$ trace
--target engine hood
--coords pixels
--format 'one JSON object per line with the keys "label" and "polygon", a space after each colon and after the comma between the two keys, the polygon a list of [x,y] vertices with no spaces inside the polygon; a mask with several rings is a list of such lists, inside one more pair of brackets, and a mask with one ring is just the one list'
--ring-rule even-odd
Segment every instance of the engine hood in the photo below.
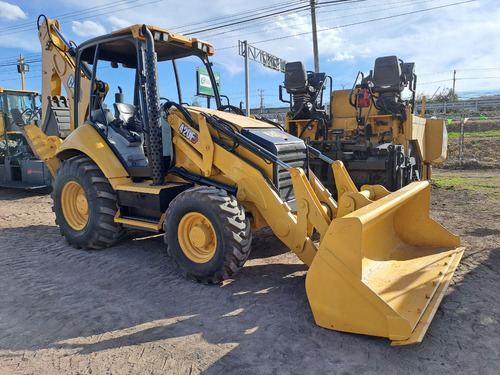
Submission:
{"label": "engine hood", "polygon": [[187,106],[186,109],[190,112],[205,113],[210,115],[214,115],[224,120],[233,124],[239,128],[269,128],[276,129],[276,127],[268,123],[244,116],[231,113],[223,111],[219,111],[214,109],[210,109],[198,107]]}

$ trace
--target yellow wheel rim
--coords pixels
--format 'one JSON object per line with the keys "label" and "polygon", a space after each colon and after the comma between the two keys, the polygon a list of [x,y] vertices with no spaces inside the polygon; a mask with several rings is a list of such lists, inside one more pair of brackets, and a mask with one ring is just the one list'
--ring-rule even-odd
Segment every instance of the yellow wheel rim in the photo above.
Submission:
{"label": "yellow wheel rim", "polygon": [[205,263],[212,259],[216,251],[217,244],[216,233],[211,223],[203,214],[192,212],[185,215],[181,220],[178,227],[178,238],[181,248],[186,256],[192,261],[196,263]]}
{"label": "yellow wheel rim", "polygon": [[70,181],[63,187],[61,195],[61,201],[64,218],[71,228],[78,231],[83,229],[86,225],[89,217],[88,208],[88,202],[84,190],[80,184],[74,181]]}

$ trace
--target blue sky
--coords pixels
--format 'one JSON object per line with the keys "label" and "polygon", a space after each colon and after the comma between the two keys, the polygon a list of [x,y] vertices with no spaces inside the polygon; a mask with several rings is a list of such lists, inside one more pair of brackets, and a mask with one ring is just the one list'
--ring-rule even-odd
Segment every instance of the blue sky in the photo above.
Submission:
{"label": "blue sky", "polygon": [[[20,89],[21,85],[15,62],[22,53],[30,64],[30,71],[26,75],[26,88],[39,91],[41,87],[41,47],[37,36],[36,21],[40,13],[60,21],[62,32],[66,38],[78,44],[90,38],[136,23],[155,25],[211,42],[215,46],[214,67],[221,75],[222,92],[230,97],[233,105],[244,100],[244,60],[238,53],[238,40],[247,40],[250,44],[288,61],[302,60],[308,70],[314,70],[311,30],[311,19],[308,0],[268,0],[238,1],[216,0],[207,1],[135,0],[100,0],[89,2],[69,0],[16,0],[0,1],[0,87]],[[326,0],[318,0],[317,11],[320,69],[333,77],[334,89],[351,87],[358,71],[369,72],[376,57],[395,55],[407,62],[414,61],[418,75],[417,92],[432,96],[436,91],[452,87],[453,71],[456,70],[456,89],[458,93],[483,90],[490,92],[500,92],[500,3],[496,0],[376,0],[334,2]],[[251,107],[259,107],[262,95],[266,107],[282,106],[278,99],[278,87],[283,81],[283,74],[250,61],[250,95]],[[238,24],[245,17],[258,17],[274,13],[271,17]],[[235,23],[230,27],[209,31],[201,31],[222,23]],[[185,78],[194,82],[194,72]]]}

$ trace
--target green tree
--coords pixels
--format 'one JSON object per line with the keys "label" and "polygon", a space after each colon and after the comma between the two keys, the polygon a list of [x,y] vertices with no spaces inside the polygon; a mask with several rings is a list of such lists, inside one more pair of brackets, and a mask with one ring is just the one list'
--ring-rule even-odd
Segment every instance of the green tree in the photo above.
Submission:
{"label": "green tree", "polygon": [[446,101],[448,102],[453,101],[457,101],[458,97],[456,93],[453,89],[444,87],[441,91],[442,92],[437,93],[432,100],[433,101],[441,102]]}
{"label": "green tree", "polygon": [[442,102],[446,101],[447,102],[456,101],[459,99],[455,91],[451,88],[444,87],[440,92],[436,92],[432,97],[423,93],[418,94],[416,100],[419,103],[423,102],[422,101],[423,96],[426,96],[426,101],[429,102]]}

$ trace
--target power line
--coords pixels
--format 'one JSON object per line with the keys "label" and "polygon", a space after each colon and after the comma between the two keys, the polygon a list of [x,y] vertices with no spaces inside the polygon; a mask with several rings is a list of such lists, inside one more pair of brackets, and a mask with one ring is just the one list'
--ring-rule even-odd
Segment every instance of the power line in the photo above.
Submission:
{"label": "power line", "polygon": [[493,77],[470,77],[456,78],[456,80],[474,80],[491,79],[499,79],[500,77],[500,76],[495,76]]}
{"label": "power line", "polygon": [[[355,26],[393,18],[406,16],[429,11],[463,4],[478,1],[476,0],[467,0],[458,2],[435,7],[408,12],[403,13],[369,20],[361,21],[343,25],[326,28],[317,31],[322,32],[330,30],[342,28],[344,27]],[[286,36],[267,39],[265,40],[251,42],[253,44],[265,43],[267,42],[285,39],[289,38],[303,35],[310,34],[310,31],[304,32]],[[231,46],[229,47],[218,48],[220,49],[234,48],[237,46]]]}
{"label": "power line", "polygon": [[238,25],[249,22],[262,19],[267,18],[278,15],[280,15],[300,10],[309,9],[309,5],[305,5],[285,10],[282,10],[268,14],[250,18],[244,20],[232,21],[229,23],[224,25],[211,27],[204,29],[189,32],[192,34],[201,33],[209,31],[216,29],[220,29],[238,24]]}
{"label": "power line", "polygon": [[[500,76],[493,76],[491,77],[471,77],[455,78],[456,81],[461,80],[477,80],[496,79],[500,79]],[[446,79],[428,82],[419,82],[418,84],[419,86],[446,82],[452,82],[453,80],[453,78],[448,78],[450,79]]]}
{"label": "power line", "polygon": [[[199,31],[199,33],[226,28],[241,24],[235,20],[238,20],[254,24],[250,28],[255,27],[256,24],[262,24],[266,18],[282,14],[287,14],[296,11],[306,11],[311,7],[308,5],[296,6],[303,1],[289,2],[291,3],[283,2],[268,6],[264,8],[257,8],[266,10],[259,13],[252,14],[253,17],[247,18],[243,17],[233,18],[252,11],[239,12],[226,16],[221,16],[211,19],[228,20],[225,24],[222,23],[218,26]],[[425,9],[363,21],[328,28],[320,29],[319,32],[334,29],[384,20],[428,11],[472,2],[477,0],[469,0]],[[367,0],[338,0],[334,1],[318,2],[318,6],[326,7],[330,7],[334,5],[343,5],[349,3],[365,2]],[[26,62],[33,64],[41,62],[40,54],[34,53],[26,56]],[[306,32],[254,42],[253,43],[261,43],[293,37],[310,33],[310,31]],[[10,57],[4,60],[0,65],[0,67],[5,67],[12,66],[17,64],[17,58]],[[87,8],[87,12],[94,8],[104,10],[109,8],[111,3],[107,3],[97,7]],[[120,9],[121,10],[142,6],[158,2],[163,0],[157,0],[133,6]],[[81,16],[82,12],[72,12],[61,16],[68,17],[76,13]],[[121,1],[126,4],[135,3],[141,0],[132,0],[127,2]],[[409,4],[412,5],[420,4],[430,1],[426,0],[425,1]],[[233,48],[234,46],[219,48],[219,50]],[[232,32],[240,29],[226,30],[225,33]],[[358,14],[348,16],[358,16],[366,13],[366,12]],[[357,7],[351,9],[367,8],[368,6],[363,7]],[[373,11],[381,11],[387,9],[376,9]],[[388,4],[398,4],[402,2],[394,2]],[[294,27],[298,25],[292,25],[286,28]],[[277,10],[281,8],[281,13]],[[429,73],[433,75],[439,73]],[[486,68],[490,70],[495,68]],[[189,23],[184,26],[189,26]],[[372,8],[377,6],[371,6]]]}
{"label": "power line", "polygon": [[[422,4],[428,2],[435,1],[433,0],[425,0],[420,2],[408,4],[407,1],[401,1],[390,3],[385,3],[381,5],[375,5],[370,8],[376,8],[380,6],[385,6],[393,4],[404,4],[397,7],[393,7],[377,9],[371,9],[370,11],[359,13],[347,15],[343,15],[338,17],[323,19],[318,20],[318,23],[323,22],[360,16],[360,15],[369,14],[371,15],[375,12],[379,12],[403,7],[412,6],[416,4]],[[261,25],[266,23],[265,21],[263,22],[258,22],[254,24],[250,27],[244,27],[238,28],[231,30],[227,30],[223,32],[209,34],[210,38],[220,35],[226,35],[232,32],[244,29],[247,30],[255,28]],[[290,29],[305,25],[310,25],[310,22],[289,25],[285,27],[283,26],[267,29],[265,30],[268,32],[276,30]],[[222,38],[215,38],[212,40],[217,40],[233,38],[238,38],[249,34],[247,33],[236,36],[229,35]],[[337,10],[330,10],[322,13],[328,13],[337,12]],[[351,8],[353,9],[365,9],[368,7],[367,6],[363,7]]]}
{"label": "power line", "polygon": [[[66,23],[63,20],[77,15],[76,20],[80,20],[90,13],[93,15],[101,15],[111,13],[110,11],[105,11],[112,8],[113,13],[159,2],[164,0],[154,0],[132,6],[121,6],[123,7],[117,9],[116,2],[107,3],[100,6],[87,8],[80,11],[67,13],[52,18],[56,19],[61,23]],[[302,0],[296,0],[291,2],[283,2],[265,7],[256,8],[248,11],[243,11],[225,16],[220,16],[201,22],[197,22],[186,24],[177,28],[191,25],[210,24],[210,20],[231,20],[236,21],[234,17],[243,14],[261,14],[262,16],[266,16],[266,10],[272,10],[281,9],[290,13],[291,6],[303,3]],[[15,33],[27,31],[32,31],[35,25],[33,21],[20,24],[5,28],[0,28],[0,36],[5,35],[9,35]],[[8,58],[11,60],[0,59],[1,62],[2,60],[7,64],[9,63],[13,65],[17,63],[17,58]],[[132,3],[136,3],[142,0],[122,0],[122,5],[126,5]],[[219,27],[227,27],[227,25],[216,26]],[[237,21],[241,22],[242,18],[237,19]],[[252,20],[247,20],[244,22],[249,22]]]}
{"label": "power line", "polygon": [[[25,59],[24,58],[24,63],[27,64],[38,63],[42,61],[42,59],[33,60]],[[0,67],[10,67],[16,65],[17,65],[18,62],[17,59],[15,63],[8,63],[0,64]]]}
{"label": "power line", "polygon": [[[113,13],[148,5],[164,1],[165,0],[149,0],[151,1],[131,6],[126,6],[127,3],[122,4],[117,6],[115,2],[108,3],[98,7],[87,8],[77,12],[68,13],[68,14],[60,16],[50,17],[49,18],[57,19],[62,24],[69,22],[63,20],[70,18],[74,18],[73,21],[81,20],[85,18],[90,14],[94,17],[111,13]],[[6,28],[0,29],[0,36],[30,31],[35,27],[35,24],[31,22],[27,22],[17,27],[13,26]],[[146,1],[148,0],[128,0],[129,2]]]}
{"label": "power line", "polygon": [[303,3],[303,0],[297,0],[293,1],[287,1],[276,4],[271,5],[264,7],[260,7],[248,10],[238,12],[228,15],[216,17],[207,20],[201,21],[192,22],[187,24],[175,26],[171,29],[183,29],[183,28],[196,25],[199,26],[203,24],[207,24],[211,25],[214,21],[218,21],[227,19],[228,20],[233,17],[239,16],[243,14],[254,14],[263,10],[276,9],[283,5],[294,6],[300,3]]}
{"label": "power line", "polygon": [[[60,20],[78,15],[86,14],[90,12],[94,12],[102,8],[106,9],[116,5],[117,0],[109,3],[98,6],[94,6],[89,8],[83,9],[77,12],[72,12],[64,14],[57,16],[57,19]],[[34,21],[30,21],[20,24],[2,28],[0,28],[0,35],[5,31],[9,31],[24,28],[31,29],[33,25]],[[118,0],[118,2],[126,2],[127,0]],[[130,2],[136,2],[139,0],[128,0]]]}

